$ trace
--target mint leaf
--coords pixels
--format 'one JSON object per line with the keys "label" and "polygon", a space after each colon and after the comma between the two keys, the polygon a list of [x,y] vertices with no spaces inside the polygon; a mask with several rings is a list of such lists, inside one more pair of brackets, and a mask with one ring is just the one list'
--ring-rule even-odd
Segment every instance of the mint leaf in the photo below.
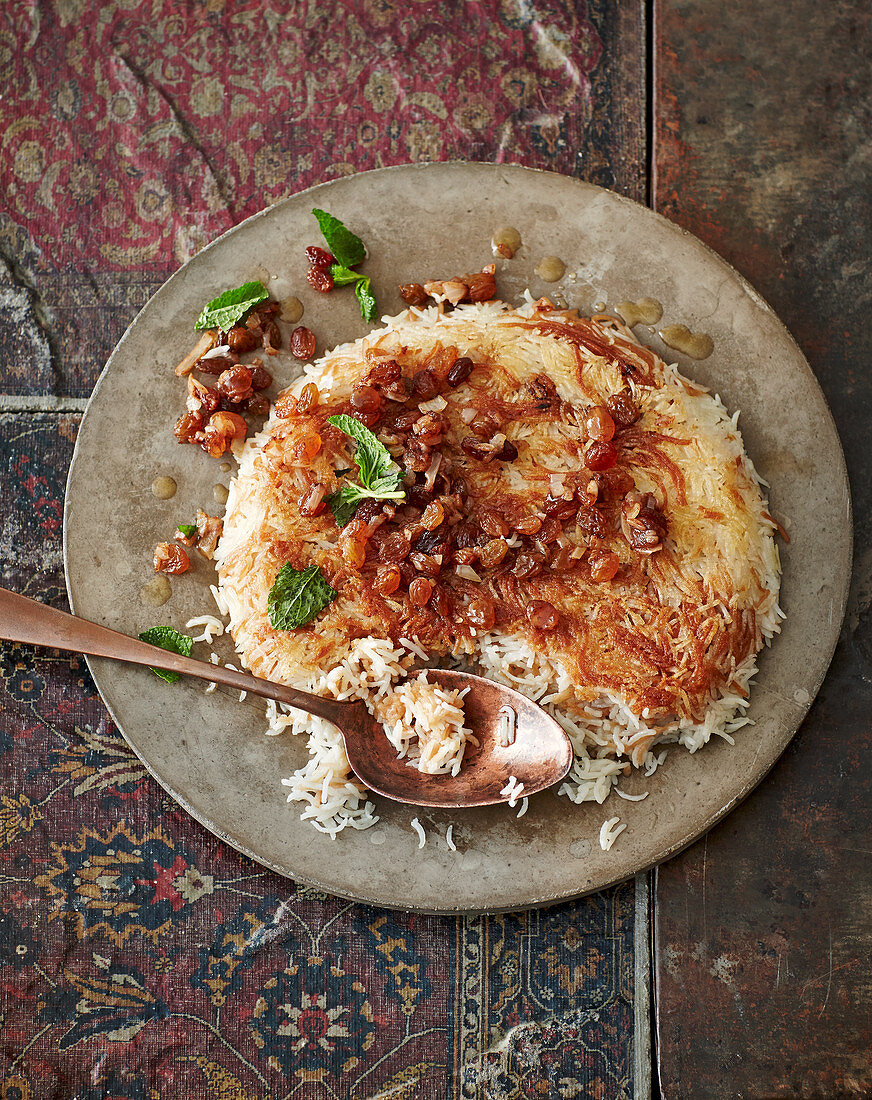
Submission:
{"label": "mint leaf", "polygon": [[338,219],[326,212],[317,208],[312,211],[318,223],[329,249],[340,265],[349,268],[361,263],[366,257],[366,250],[362,241],[354,234]]}
{"label": "mint leaf", "polygon": [[333,513],[337,526],[343,528],[354,518],[361,496],[353,491],[358,487],[347,485],[327,497],[327,501]]}
{"label": "mint leaf", "polygon": [[357,283],[366,277],[361,274],[354,271],[347,267],[337,264],[333,264],[330,268],[330,274],[334,282],[334,286],[342,286]]}
{"label": "mint leaf", "polygon": [[328,422],[356,441],[357,445],[354,457],[363,487],[371,491],[368,495],[374,495],[376,483],[389,480],[393,482],[392,489],[386,484],[379,484],[378,496],[383,496],[388,493],[400,500],[404,494],[396,492],[398,480],[402,480],[402,475],[389,452],[373,433],[359,421],[345,413],[327,418]]}
{"label": "mint leaf", "polygon": [[177,524],[177,530],[183,534],[187,538],[193,537],[197,532],[197,526],[194,524]]}
{"label": "mint leaf", "polygon": [[[193,644],[193,638],[180,633],[170,626],[157,626],[149,629],[139,634],[139,638],[143,641],[168,651],[186,656],[190,656]],[[152,672],[167,682],[174,683],[179,680],[179,673],[149,666]]]}
{"label": "mint leaf", "polygon": [[[403,500],[406,492],[402,489],[403,474],[385,447],[370,430],[354,418],[344,413],[328,418],[329,423],[354,439],[357,444],[354,457],[362,485],[349,483],[326,498],[339,528],[346,526],[355,515],[358,503],[365,498],[384,500]],[[335,471],[337,476],[350,471]]]}
{"label": "mint leaf", "polygon": [[377,319],[377,306],[376,301],[371,289],[371,280],[367,277],[357,281],[354,290],[355,294],[360,304],[362,318],[367,322],[371,322]]}
{"label": "mint leaf", "polygon": [[287,630],[294,629],[311,621],[336,597],[337,593],[326,580],[319,566],[313,565],[303,570],[296,570],[287,562],[278,573],[268,595],[268,606],[270,623],[275,630]]}
{"label": "mint leaf", "polygon": [[255,306],[268,298],[268,293],[260,281],[252,281],[244,284],[237,288],[223,292],[204,307],[195,325],[196,330],[215,328],[225,332],[239,323],[246,314]]}

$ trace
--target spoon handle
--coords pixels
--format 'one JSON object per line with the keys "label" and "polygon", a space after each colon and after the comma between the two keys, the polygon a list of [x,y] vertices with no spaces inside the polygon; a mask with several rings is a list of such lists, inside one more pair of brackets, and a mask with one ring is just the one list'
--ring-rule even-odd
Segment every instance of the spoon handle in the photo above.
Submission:
{"label": "spoon handle", "polygon": [[270,682],[255,676],[174,653],[4,589],[0,587],[0,639],[20,642],[160,668],[270,698],[338,723],[348,716],[348,704]]}

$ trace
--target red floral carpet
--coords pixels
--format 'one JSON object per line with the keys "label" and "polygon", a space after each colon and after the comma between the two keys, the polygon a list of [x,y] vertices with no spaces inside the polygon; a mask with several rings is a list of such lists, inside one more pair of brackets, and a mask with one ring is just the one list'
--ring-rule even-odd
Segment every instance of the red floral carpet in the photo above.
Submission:
{"label": "red floral carpet", "polygon": [[[198,827],[146,774],[106,715],[83,661],[7,644],[0,645],[2,793],[0,797],[0,1100],[132,1100],[310,1098],[632,1097],[633,1093],[633,884],[551,910],[488,918],[426,918],[367,908],[329,897],[266,872]],[[0,173],[5,199],[0,217],[0,467],[0,584],[64,607],[61,542],[63,488],[83,399],[125,325],[165,277],[209,239],[272,201],[310,184],[366,168],[425,159],[511,160],[586,177],[637,194],[641,169],[613,153],[619,130],[631,126],[614,90],[622,30],[615,4],[512,0],[446,5],[432,2],[258,3],[59,0],[5,5],[0,13]]]}

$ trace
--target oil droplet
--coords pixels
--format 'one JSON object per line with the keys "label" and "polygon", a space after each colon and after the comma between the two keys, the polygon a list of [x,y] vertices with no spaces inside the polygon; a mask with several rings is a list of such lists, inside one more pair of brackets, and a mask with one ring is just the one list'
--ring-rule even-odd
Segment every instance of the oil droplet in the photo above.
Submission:
{"label": "oil droplet", "polygon": [[709,357],[714,349],[713,339],[706,333],[692,333],[684,324],[671,324],[658,331],[660,337],[666,345],[687,355],[694,359],[700,360]]}
{"label": "oil droplet", "polygon": [[143,603],[152,607],[159,607],[166,603],[172,594],[172,588],[166,576],[159,574],[153,577],[148,583],[141,588],[140,595]]}
{"label": "oil droplet", "polygon": [[562,278],[566,271],[566,265],[558,256],[545,256],[535,268],[535,272],[544,282],[557,282]]}
{"label": "oil droplet", "polygon": [[257,265],[254,270],[254,277],[258,280],[266,287],[271,280],[272,276],[268,269],[261,265]]}
{"label": "oil droplet", "polygon": [[284,299],[280,304],[280,315],[282,320],[288,323],[293,324],[297,323],[303,316],[304,308],[302,303],[296,296],[291,296]]}
{"label": "oil droplet", "polygon": [[662,305],[658,300],[648,297],[643,297],[636,301],[622,301],[617,304],[616,311],[629,327],[633,327],[638,324],[654,325],[662,319]]}
{"label": "oil droplet", "polygon": [[177,483],[172,477],[166,476],[158,476],[152,483],[151,489],[154,496],[161,500],[166,500],[171,498],[177,493]]}
{"label": "oil droplet", "polygon": [[503,227],[494,233],[491,244],[494,254],[511,260],[522,245],[522,239],[518,230],[513,227]]}
{"label": "oil droplet", "polygon": [[369,837],[370,843],[376,846],[380,846],[384,844],[387,838],[385,834],[381,832],[376,831],[369,833]]}
{"label": "oil droplet", "polygon": [[229,462],[222,462],[219,466],[219,470],[223,472],[228,472],[233,468]]}
{"label": "oil droplet", "polygon": [[589,855],[591,851],[591,842],[585,839],[575,841],[571,846],[569,850],[572,855],[577,858],[583,858]]}
{"label": "oil droplet", "polygon": [[216,502],[220,504],[226,504],[229,493],[227,486],[219,483],[213,486],[213,496]]}

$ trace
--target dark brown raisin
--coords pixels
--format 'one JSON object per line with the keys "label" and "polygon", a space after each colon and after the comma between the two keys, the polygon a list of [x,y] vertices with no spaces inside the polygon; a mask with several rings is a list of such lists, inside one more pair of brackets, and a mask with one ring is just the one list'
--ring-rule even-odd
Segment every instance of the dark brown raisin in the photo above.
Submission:
{"label": "dark brown raisin", "polygon": [[251,375],[251,386],[254,391],[261,391],[269,387],[272,383],[273,379],[271,373],[262,366],[255,364],[249,366],[248,369]]}
{"label": "dark brown raisin", "polygon": [[469,358],[464,356],[457,359],[449,371],[446,378],[448,385],[454,388],[460,385],[469,378],[474,368],[473,361]]}
{"label": "dark brown raisin", "polygon": [[420,307],[426,304],[429,296],[422,285],[417,283],[402,284],[399,289],[402,300],[411,306]]}
{"label": "dark brown raisin", "polygon": [[220,375],[224,371],[235,365],[236,361],[235,356],[220,355],[206,358],[201,358],[195,365],[196,369],[204,373],[214,375]]}
{"label": "dark brown raisin", "polygon": [[238,325],[231,328],[227,334],[227,342],[231,349],[238,354],[244,353],[252,350],[257,347],[259,342],[256,334],[243,326]]}
{"label": "dark brown raisin", "polygon": [[432,373],[426,369],[417,372],[412,379],[412,391],[415,397],[421,400],[428,400],[436,395],[438,391],[438,385]]}
{"label": "dark brown raisin", "polygon": [[250,371],[244,366],[240,364],[226,370],[219,376],[216,388],[220,394],[233,404],[238,404],[252,395],[252,376]]}
{"label": "dark brown raisin", "polygon": [[292,354],[297,358],[301,360],[305,360],[309,359],[314,355],[316,347],[316,339],[313,333],[309,329],[304,326],[300,326],[292,332],[290,346]]}
{"label": "dark brown raisin", "polygon": [[549,495],[543,503],[542,509],[546,514],[559,520],[563,520],[567,519],[575,513],[577,509],[577,504],[573,495],[568,501],[562,497],[556,497]]}
{"label": "dark brown raisin", "polygon": [[612,395],[607,401],[607,407],[616,425],[622,428],[628,427],[637,421],[641,414],[636,402],[628,393],[623,392]]}

